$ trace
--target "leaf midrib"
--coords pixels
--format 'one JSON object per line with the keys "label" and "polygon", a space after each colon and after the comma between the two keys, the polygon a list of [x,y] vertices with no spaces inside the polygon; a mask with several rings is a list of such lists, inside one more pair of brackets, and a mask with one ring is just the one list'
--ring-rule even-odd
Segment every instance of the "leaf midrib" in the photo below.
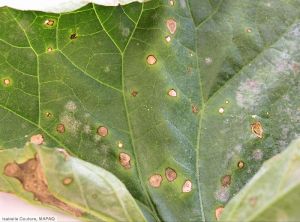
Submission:
{"label": "leaf midrib", "polygon": [[93,8],[96,15],[97,19],[105,32],[114,44],[119,51],[121,56],[121,60],[122,64],[121,68],[122,78],[122,88],[123,102],[124,104],[127,121],[130,136],[132,144],[132,149],[135,162],[136,166],[136,170],[138,175],[140,184],[144,194],[146,197],[149,205],[156,217],[155,219],[160,222],[160,217],[157,211],[152,202],[151,196],[150,196],[148,191],[143,182],[142,176],[139,166],[139,162],[137,159],[137,157],[134,139],[133,135],[131,122],[129,116],[128,108],[125,95],[125,88],[124,67],[124,55],[129,44],[135,32],[141,18],[143,12],[144,4],[143,2],[140,14],[137,21],[131,34],[123,51],[121,49],[117,44],[109,33],[106,29],[97,13],[96,9],[95,8],[95,4],[93,4]]}

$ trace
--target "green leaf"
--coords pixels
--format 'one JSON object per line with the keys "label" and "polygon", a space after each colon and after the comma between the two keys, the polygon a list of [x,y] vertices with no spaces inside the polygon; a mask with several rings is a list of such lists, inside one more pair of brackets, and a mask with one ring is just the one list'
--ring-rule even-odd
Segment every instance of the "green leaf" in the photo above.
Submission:
{"label": "green leaf", "polygon": [[262,167],[243,189],[229,202],[225,209],[221,219],[223,221],[297,221],[299,218],[299,212],[298,208],[299,204],[300,180],[299,176],[300,170],[300,138],[292,143],[284,152],[273,157],[264,163]]}
{"label": "green leaf", "polygon": [[51,149],[44,147],[36,146],[32,144],[27,144],[24,149],[14,149],[4,150],[0,151],[1,157],[0,169],[4,169],[4,173],[0,177],[0,190],[6,192],[12,192],[34,203],[32,196],[43,204],[47,204],[54,208],[62,210],[74,215],[85,221],[146,221],[143,215],[135,201],[122,182],[109,172],[101,168],[79,159],[70,156],[64,150],[58,149]]}
{"label": "green leaf", "polygon": [[136,3],[117,7],[108,7],[89,5],[74,12],[59,14],[51,14],[36,12],[21,12],[6,8],[0,9],[0,73],[2,82],[0,90],[0,143],[4,148],[21,147],[32,135],[41,133],[49,147],[59,146],[68,150],[78,157],[104,168],[116,175],[126,186],[133,196],[146,206],[156,217],[156,221],[215,221],[215,209],[226,204],[229,199],[242,188],[265,160],[282,151],[290,141],[300,134],[300,101],[298,95],[299,90],[300,42],[300,0],[274,0],[269,2],[256,0],[233,1],[227,0],[153,0],[143,4]]}

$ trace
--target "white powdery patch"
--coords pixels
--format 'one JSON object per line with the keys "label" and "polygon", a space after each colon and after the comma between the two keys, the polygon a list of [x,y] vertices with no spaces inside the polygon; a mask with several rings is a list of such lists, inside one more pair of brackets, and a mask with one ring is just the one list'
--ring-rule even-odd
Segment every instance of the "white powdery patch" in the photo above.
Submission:
{"label": "white powdery patch", "polygon": [[291,35],[294,37],[300,37],[300,24],[299,24],[295,25],[295,26],[291,32]]}
{"label": "white powdery patch", "polygon": [[215,192],[215,196],[216,200],[217,200],[224,203],[228,201],[230,196],[230,193],[228,188],[226,187],[221,187],[220,189]]}
{"label": "white powdery patch", "polygon": [[93,3],[101,5],[110,6],[124,5],[133,2],[144,2],[148,0],[52,0],[48,1],[34,0],[0,0],[0,7],[6,6],[17,9],[22,10],[29,10],[40,11],[58,13],[72,11],[82,7],[89,3]]}
{"label": "white powdery patch", "polygon": [[73,134],[76,134],[78,131],[81,125],[82,125],[81,122],[80,122],[73,117],[74,116],[67,113],[63,113],[60,118],[60,121],[64,126],[67,132],[69,132]]}
{"label": "white powdery patch", "polygon": [[264,87],[264,85],[263,83],[256,80],[248,79],[247,79],[243,82],[241,82],[241,83],[237,90],[236,95],[236,101],[239,106],[248,109],[253,110],[253,108],[257,105],[258,101],[260,101]]}
{"label": "white powdery patch", "polygon": [[70,112],[75,112],[75,111],[77,108],[76,104],[74,103],[76,102],[71,101],[67,102],[67,104],[65,105],[65,109],[69,111]]}
{"label": "white powdery patch", "polygon": [[179,0],[180,5],[184,10],[186,8],[186,4],[185,0]]}
{"label": "white powdery patch", "polygon": [[88,125],[84,125],[83,130],[86,134],[89,134],[91,131],[91,127]]}
{"label": "white powdery patch", "polygon": [[258,161],[262,160],[263,156],[263,154],[262,150],[258,149],[257,149],[253,151],[252,156],[254,160]]}
{"label": "white powdery patch", "polygon": [[278,140],[279,148],[281,151],[285,149],[292,140],[298,138],[299,136],[299,127],[296,127],[299,125],[300,121],[300,110],[290,97],[290,96],[287,95],[283,97],[283,102],[284,106],[278,111],[280,112],[284,112],[286,116],[287,116],[289,120],[288,122],[282,121],[282,123],[279,128],[280,130],[280,139]]}

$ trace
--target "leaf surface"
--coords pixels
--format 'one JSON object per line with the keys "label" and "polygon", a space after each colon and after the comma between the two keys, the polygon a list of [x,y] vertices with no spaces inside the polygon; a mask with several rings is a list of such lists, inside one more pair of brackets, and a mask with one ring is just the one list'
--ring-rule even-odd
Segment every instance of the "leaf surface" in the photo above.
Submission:
{"label": "leaf surface", "polygon": [[[64,147],[79,157],[108,170],[124,182],[134,197],[147,206],[159,221],[215,221],[215,209],[223,205],[237,192],[259,168],[263,161],[283,150],[300,132],[299,87],[300,5],[298,0],[278,0],[267,2],[249,0],[245,1],[214,0],[208,1],[189,0],[165,1],[154,0],[143,4],[136,3],[117,7],[106,7],[90,5],[71,13],[51,14],[36,12],[21,12],[5,8],[0,10],[0,49],[0,73],[2,81],[0,93],[0,144],[5,148],[20,147],[32,134],[43,133],[47,145]],[[165,177],[168,168],[176,172],[176,179],[171,182]],[[119,160],[124,153],[130,157],[130,165]],[[151,178],[161,182],[155,187]],[[44,23],[50,20],[55,22],[50,26]],[[10,79],[10,84],[4,85],[6,79]]]}
{"label": "leaf surface", "polygon": [[289,147],[283,152],[273,157],[269,160],[265,162],[257,173],[241,191],[228,204],[225,208],[224,214],[222,216],[222,221],[297,221],[299,218],[298,204],[299,206],[299,194],[300,182],[299,178],[300,170],[300,140],[298,139],[289,145]]}

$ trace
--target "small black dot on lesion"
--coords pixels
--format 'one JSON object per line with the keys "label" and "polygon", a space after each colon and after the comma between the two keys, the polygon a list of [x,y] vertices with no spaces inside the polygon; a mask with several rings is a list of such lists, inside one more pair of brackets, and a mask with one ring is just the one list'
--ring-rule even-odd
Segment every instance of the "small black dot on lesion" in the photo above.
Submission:
{"label": "small black dot on lesion", "polygon": [[77,33],[73,33],[70,35],[70,39],[73,40],[78,38],[78,37]]}
{"label": "small black dot on lesion", "polygon": [[45,112],[45,117],[48,118],[52,118],[53,116],[54,115],[50,112]]}

